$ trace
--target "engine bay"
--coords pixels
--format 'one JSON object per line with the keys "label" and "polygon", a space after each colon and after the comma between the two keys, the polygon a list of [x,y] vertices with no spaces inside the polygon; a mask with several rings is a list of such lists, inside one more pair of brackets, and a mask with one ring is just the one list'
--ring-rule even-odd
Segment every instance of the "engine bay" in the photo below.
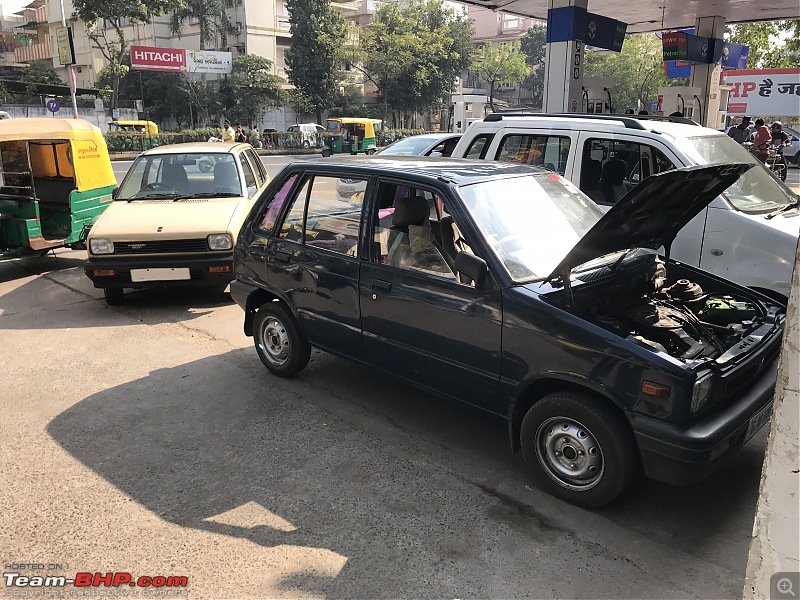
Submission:
{"label": "engine bay", "polygon": [[[681,360],[692,360],[718,357],[763,324],[766,313],[762,304],[723,289],[704,289],[696,282],[683,278],[668,283],[664,261],[654,256],[651,263],[636,269],[632,277],[615,277],[601,286],[592,286],[594,293],[581,293],[578,308],[593,320],[624,335]],[[628,270],[620,270],[617,274],[621,274]]]}

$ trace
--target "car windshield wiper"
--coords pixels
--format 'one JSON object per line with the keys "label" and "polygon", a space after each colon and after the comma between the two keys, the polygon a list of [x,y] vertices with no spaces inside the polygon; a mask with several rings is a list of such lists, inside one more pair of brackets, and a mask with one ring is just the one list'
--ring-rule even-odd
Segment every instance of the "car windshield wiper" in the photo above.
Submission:
{"label": "car windshield wiper", "polygon": [[133,201],[139,200],[152,199],[173,199],[177,196],[174,194],[152,193],[141,196],[135,196],[130,198],[124,199],[129,203]]}
{"label": "car windshield wiper", "polygon": [[203,192],[201,193],[197,193],[173,196],[171,198],[175,201],[183,200],[187,199],[204,198],[212,198],[235,197],[241,197],[241,193],[227,192]]}
{"label": "car windshield wiper", "polygon": [[796,200],[766,215],[767,220],[771,219],[780,214],[788,211],[794,208],[798,207],[800,201]]}

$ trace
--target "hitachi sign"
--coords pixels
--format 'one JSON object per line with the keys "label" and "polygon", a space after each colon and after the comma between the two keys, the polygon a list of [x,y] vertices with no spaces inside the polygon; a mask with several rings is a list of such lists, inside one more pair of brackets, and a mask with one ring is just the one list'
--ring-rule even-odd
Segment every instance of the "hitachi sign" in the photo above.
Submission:
{"label": "hitachi sign", "polygon": [[131,46],[131,68],[135,70],[168,71],[186,71],[186,53],[184,49],[161,48],[141,46]]}
{"label": "hitachi sign", "polygon": [[146,51],[140,51],[134,52],[134,58],[137,60],[152,62],[184,62],[185,54],[184,50],[172,52]]}

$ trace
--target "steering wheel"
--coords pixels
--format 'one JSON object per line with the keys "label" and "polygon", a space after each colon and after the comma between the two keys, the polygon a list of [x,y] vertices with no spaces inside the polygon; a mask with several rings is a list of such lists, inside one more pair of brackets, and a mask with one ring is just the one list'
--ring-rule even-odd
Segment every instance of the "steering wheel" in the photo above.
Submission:
{"label": "steering wheel", "polygon": [[162,183],[150,183],[145,186],[145,189],[151,191],[168,191],[175,192],[174,188],[166,184]]}

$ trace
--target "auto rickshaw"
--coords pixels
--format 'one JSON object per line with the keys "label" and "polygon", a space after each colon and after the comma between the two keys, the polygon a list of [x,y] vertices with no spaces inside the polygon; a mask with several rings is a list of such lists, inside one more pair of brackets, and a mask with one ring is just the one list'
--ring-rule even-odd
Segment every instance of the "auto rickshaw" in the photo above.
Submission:
{"label": "auto rickshaw", "polygon": [[52,249],[67,246],[80,249],[93,222],[111,202],[116,183],[105,141],[99,129],[86,121],[73,119],[27,118],[0,121],[0,260],[43,254]]}
{"label": "auto rickshaw", "polygon": [[131,136],[129,144],[133,148],[124,148],[122,149],[146,150],[158,145],[157,138],[159,131],[158,127],[153,121],[139,120],[116,120],[109,123],[109,131],[113,133],[119,133]]}
{"label": "auto rickshaw", "polygon": [[326,131],[323,138],[323,145],[322,156],[329,156],[335,153],[346,153],[355,154],[359,153],[374,154],[376,150],[376,144],[374,123],[372,119],[364,118],[333,118],[326,121]]}

